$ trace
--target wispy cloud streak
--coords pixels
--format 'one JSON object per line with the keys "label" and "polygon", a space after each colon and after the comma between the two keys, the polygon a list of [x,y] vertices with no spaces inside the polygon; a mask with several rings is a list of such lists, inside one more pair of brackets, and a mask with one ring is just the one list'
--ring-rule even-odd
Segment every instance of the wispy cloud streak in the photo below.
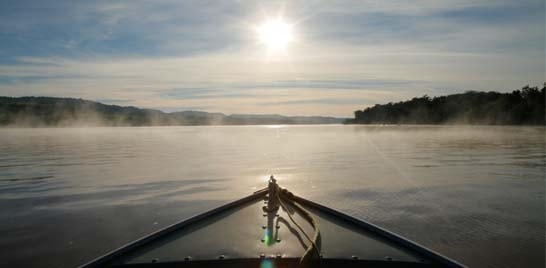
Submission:
{"label": "wispy cloud streak", "polygon": [[[0,10],[0,94],[13,96],[38,95],[79,97],[119,104],[158,108],[170,111],[186,107],[199,107],[229,113],[250,113],[257,112],[302,115],[316,114],[350,116],[353,110],[376,103],[394,101],[425,94],[433,95],[470,90],[511,90],[527,84],[542,84],[545,76],[545,49],[544,2],[535,0],[517,1],[497,0],[350,1],[345,2],[315,1],[264,2],[240,1],[209,2],[205,1],[60,1],[1,1]],[[257,45],[252,28],[264,19],[264,14],[278,14],[282,8],[283,15],[294,22],[297,39],[284,57],[273,61],[266,60],[262,49]]]}

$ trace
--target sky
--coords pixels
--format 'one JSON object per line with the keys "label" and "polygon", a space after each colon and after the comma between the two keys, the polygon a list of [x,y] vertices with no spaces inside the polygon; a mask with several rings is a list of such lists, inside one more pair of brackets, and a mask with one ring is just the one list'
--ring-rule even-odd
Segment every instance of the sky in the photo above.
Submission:
{"label": "sky", "polygon": [[[351,117],[354,111],[379,103],[396,102],[423,95],[436,96],[463,92],[471,90],[508,92],[526,85],[541,86],[545,80],[545,0],[435,0],[287,1],[219,1],[145,0],[123,1],[35,0],[1,0],[0,5],[0,96],[44,96],[81,98],[119,105],[158,109],[165,111],[199,110],[213,112]],[[290,27],[290,41],[281,49],[271,49],[259,34],[265,22],[279,20]]]}

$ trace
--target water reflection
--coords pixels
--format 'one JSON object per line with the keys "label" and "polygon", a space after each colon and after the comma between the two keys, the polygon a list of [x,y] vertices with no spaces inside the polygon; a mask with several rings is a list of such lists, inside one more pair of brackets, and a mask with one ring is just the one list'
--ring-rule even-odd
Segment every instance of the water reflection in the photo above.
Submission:
{"label": "water reflection", "polygon": [[[48,260],[47,266],[72,267],[101,253],[168,224],[265,187],[269,174],[276,174],[281,185],[301,195],[386,227],[472,266],[493,267],[511,263],[515,266],[533,266],[544,261],[544,165],[546,158],[544,150],[544,128],[526,127],[351,126],[249,126],[241,127],[104,128],[76,129],[0,129],[0,231],[4,235],[0,239],[1,257],[15,266],[42,267],[38,260]],[[488,249],[492,240],[499,246],[495,251]]]}

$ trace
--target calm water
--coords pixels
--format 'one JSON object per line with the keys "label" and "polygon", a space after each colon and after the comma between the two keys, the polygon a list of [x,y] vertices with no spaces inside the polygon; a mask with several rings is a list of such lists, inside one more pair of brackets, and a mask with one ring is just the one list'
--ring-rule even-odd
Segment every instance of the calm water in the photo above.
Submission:
{"label": "calm water", "polygon": [[0,129],[0,254],[3,264],[21,267],[73,267],[132,240],[179,220],[248,194],[264,185],[269,174],[275,174],[281,184],[298,194],[387,228],[473,267],[544,267],[545,213],[545,128],[519,127],[348,126],[242,126],[235,127],[76,128],[70,129]]}

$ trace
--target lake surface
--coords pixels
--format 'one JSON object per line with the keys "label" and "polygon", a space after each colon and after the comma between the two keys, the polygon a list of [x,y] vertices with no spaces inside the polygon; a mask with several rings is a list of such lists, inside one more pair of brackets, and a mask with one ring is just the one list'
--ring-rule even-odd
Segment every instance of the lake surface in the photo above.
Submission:
{"label": "lake surface", "polygon": [[5,267],[74,267],[150,232],[265,187],[268,176],[275,173],[281,185],[300,195],[389,229],[472,267],[545,267],[545,128],[539,127],[386,126],[339,126],[235,126],[106,128],[0,129],[0,256]]}

